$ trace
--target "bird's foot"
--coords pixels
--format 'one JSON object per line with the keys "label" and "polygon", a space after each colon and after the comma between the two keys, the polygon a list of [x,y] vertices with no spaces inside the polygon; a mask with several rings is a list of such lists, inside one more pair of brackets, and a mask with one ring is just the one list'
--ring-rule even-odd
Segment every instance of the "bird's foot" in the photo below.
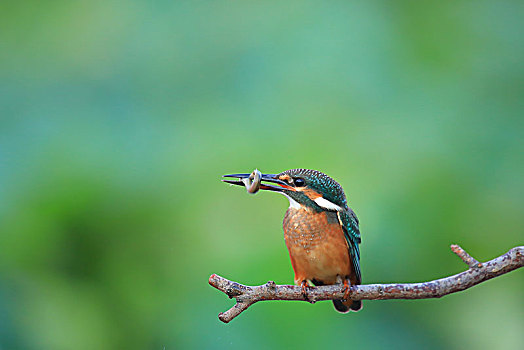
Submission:
{"label": "bird's foot", "polygon": [[342,300],[348,300],[349,298],[350,291],[351,285],[350,280],[346,278],[343,282],[344,288],[344,299]]}
{"label": "bird's foot", "polygon": [[308,294],[308,289],[310,288],[308,282],[305,280],[301,282],[302,295],[303,295],[305,301],[307,301],[311,303],[313,303],[312,299],[311,301]]}

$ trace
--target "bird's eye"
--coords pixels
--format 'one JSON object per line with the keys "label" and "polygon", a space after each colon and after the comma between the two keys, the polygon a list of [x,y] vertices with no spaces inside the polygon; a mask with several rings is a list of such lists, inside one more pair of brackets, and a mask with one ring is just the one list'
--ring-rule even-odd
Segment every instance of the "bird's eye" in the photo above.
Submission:
{"label": "bird's eye", "polygon": [[294,180],[295,186],[299,187],[303,187],[305,184],[305,183],[304,179],[298,178],[297,178]]}

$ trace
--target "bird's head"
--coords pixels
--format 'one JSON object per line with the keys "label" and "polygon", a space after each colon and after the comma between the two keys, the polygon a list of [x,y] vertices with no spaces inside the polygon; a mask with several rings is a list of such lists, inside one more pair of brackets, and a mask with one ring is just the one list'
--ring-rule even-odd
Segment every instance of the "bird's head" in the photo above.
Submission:
{"label": "bird's head", "polygon": [[[277,174],[262,174],[261,179],[260,189],[282,193],[290,199],[290,207],[312,209],[316,211],[326,210],[333,211],[339,211],[347,208],[347,201],[343,189],[335,180],[323,173],[315,170],[305,169],[291,169]],[[242,179],[248,178],[251,174],[229,174],[222,177]],[[237,185],[244,185],[243,181],[223,180],[225,182]]]}

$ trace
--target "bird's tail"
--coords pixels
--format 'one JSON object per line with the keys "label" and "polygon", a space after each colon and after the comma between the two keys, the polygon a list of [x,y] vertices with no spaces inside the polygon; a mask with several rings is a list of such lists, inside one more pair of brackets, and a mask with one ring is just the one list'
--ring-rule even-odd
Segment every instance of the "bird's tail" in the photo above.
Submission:
{"label": "bird's tail", "polygon": [[362,301],[358,300],[359,301],[348,300],[333,300],[333,302],[335,309],[339,312],[343,313],[347,313],[350,311],[356,312],[362,309]]}

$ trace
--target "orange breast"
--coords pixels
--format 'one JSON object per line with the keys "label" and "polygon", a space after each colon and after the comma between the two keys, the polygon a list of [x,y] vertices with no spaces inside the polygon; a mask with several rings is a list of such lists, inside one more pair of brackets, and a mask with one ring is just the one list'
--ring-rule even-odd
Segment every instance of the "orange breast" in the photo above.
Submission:
{"label": "orange breast", "polygon": [[290,208],[286,213],[283,224],[285,241],[289,252],[293,269],[295,273],[295,283],[299,284],[305,280],[314,280],[321,281],[325,284],[333,284],[337,282],[337,276],[343,279],[352,276],[351,264],[348,249],[343,230],[338,221],[336,212],[311,212],[304,209],[296,209]]}

